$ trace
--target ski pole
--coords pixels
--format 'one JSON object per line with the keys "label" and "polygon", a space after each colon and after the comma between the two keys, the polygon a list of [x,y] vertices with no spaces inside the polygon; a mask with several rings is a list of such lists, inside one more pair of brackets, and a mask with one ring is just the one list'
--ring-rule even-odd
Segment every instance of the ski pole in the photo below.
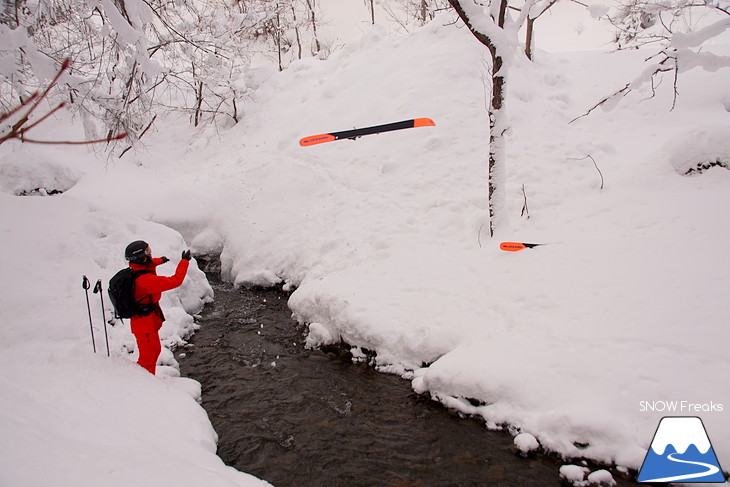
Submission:
{"label": "ski pole", "polygon": [[107,322],[105,316],[105,312],[103,296],[101,280],[97,280],[92,293],[96,294],[98,293],[100,297],[102,313],[104,326],[104,332],[105,336],[107,353],[108,357],[110,356],[109,343],[107,329]]}
{"label": "ski pole", "polygon": [[90,306],[88,291],[90,287],[90,283],[86,275],[83,276],[82,286],[85,291],[86,297],[87,308],[89,319],[90,327],[92,342],[94,353],[96,353],[95,341],[94,336],[92,317],[91,313]]}

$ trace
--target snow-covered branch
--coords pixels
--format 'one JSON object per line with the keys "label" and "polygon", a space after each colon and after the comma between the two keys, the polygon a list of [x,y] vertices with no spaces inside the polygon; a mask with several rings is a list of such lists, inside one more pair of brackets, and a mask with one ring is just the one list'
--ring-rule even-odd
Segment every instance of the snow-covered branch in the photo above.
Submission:
{"label": "snow-covered branch", "polygon": [[[609,109],[628,93],[650,82],[653,96],[655,90],[656,81],[663,73],[672,72],[674,76],[673,85],[674,94],[672,108],[676,105],[678,93],[677,85],[680,74],[698,67],[710,72],[730,66],[730,56],[725,56],[702,50],[706,43],[730,30],[730,17],[716,17],[729,13],[730,2],[723,0],[710,0],[696,3],[670,0],[634,0],[629,4],[625,4],[618,8],[618,13],[606,16],[617,29],[616,41],[619,45],[619,49],[657,43],[661,46],[657,54],[646,59],[652,61],[640,74],[622,88],[598,102],[585,113],[575,118],[572,122],[589,114],[599,107]],[[687,28],[688,23],[685,17],[698,8],[703,9],[711,16],[702,18],[704,24],[694,30]]]}
{"label": "snow-covered branch", "polygon": [[725,31],[730,30],[730,17],[727,17],[711,24],[697,31],[684,33],[678,31],[672,35],[670,42],[671,46],[678,49],[687,48],[694,48],[699,47],[706,42],[724,33]]}

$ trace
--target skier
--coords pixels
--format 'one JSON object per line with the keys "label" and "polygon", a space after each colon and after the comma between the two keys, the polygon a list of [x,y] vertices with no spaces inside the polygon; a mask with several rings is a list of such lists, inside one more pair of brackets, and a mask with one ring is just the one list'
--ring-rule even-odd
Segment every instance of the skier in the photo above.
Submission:
{"label": "skier", "polygon": [[138,364],[154,375],[156,370],[156,363],[161,351],[161,344],[158,333],[165,319],[159,303],[162,292],[173,289],[181,285],[186,275],[191,255],[189,249],[183,252],[179,263],[173,276],[168,277],[156,275],[157,266],[169,261],[168,257],[153,258],[151,249],[146,242],[140,240],[130,243],[125,250],[125,257],[131,269],[136,272],[141,272],[135,280],[134,293],[134,299],[140,306],[140,312],[131,318],[131,330],[136,339],[139,353]]}

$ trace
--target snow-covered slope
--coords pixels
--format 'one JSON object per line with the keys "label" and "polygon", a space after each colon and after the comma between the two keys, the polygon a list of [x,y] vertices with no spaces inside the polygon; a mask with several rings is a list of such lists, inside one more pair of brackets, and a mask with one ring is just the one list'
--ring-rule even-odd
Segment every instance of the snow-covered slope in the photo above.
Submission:
{"label": "snow-covered slope", "polygon": [[[190,383],[171,377],[157,383],[119,357],[111,361],[91,357],[80,274],[107,279],[119,265],[126,242],[142,237],[173,259],[184,246],[181,236],[158,225],[172,226],[197,252],[221,252],[226,275],[238,283],[286,283],[297,288],[289,303],[298,319],[310,323],[310,345],[341,340],[376,353],[378,366],[413,379],[414,388],[465,412],[483,416],[490,425],[507,423],[557,452],[639,468],[662,413],[641,411],[641,401],[679,400],[730,407],[730,394],[712,377],[724,377],[730,370],[722,345],[726,340],[730,267],[722,243],[728,239],[729,172],[719,166],[689,178],[681,172],[713,159],[730,162],[728,70],[706,73],[695,70],[679,77],[677,106],[672,110],[672,79],[666,79],[653,98],[648,87],[630,93],[611,111],[600,110],[568,124],[612,91],[624,86],[641,68],[645,53],[539,53],[535,63],[519,62],[510,74],[507,105],[512,122],[507,149],[507,212],[495,238],[487,236],[487,54],[465,29],[442,18],[413,34],[392,38],[378,27],[324,61],[304,60],[269,78],[246,105],[244,121],[225,132],[192,132],[169,123],[139,152],[106,166],[55,150],[9,145],[0,152],[0,167],[17,169],[19,160],[46,157],[58,179],[71,170],[71,187],[63,195],[44,199],[2,195],[3,242],[15,259],[2,277],[2,357],[3,404],[1,449],[53,453],[41,435],[54,434],[58,444],[70,445],[59,458],[101,457],[105,419],[123,416],[128,409],[119,402],[83,415],[96,429],[51,408],[61,383],[68,409],[82,409],[106,387],[120,388],[162,407],[172,399],[176,414],[154,420],[201,424],[202,445],[173,437],[175,427],[155,429],[147,422],[138,431],[157,431],[162,440],[213,463],[210,426],[173,395]],[[431,117],[438,125],[303,148],[297,144],[302,136],[412,118]],[[730,422],[725,411],[678,411],[702,417],[721,463],[730,459]],[[26,486],[18,457],[4,457],[1,481]],[[498,250],[502,239],[548,244],[513,254]],[[147,438],[126,430],[115,437],[128,449],[144,444]],[[194,288],[180,295],[201,302],[209,296],[198,276]],[[220,464],[205,482],[216,485],[232,474]],[[179,324],[190,319],[174,296],[166,305],[179,310]],[[117,357],[129,336],[110,336]],[[158,447],[152,455],[165,463],[176,456]],[[73,442],[66,432],[73,425],[85,439]],[[235,475],[240,486],[256,481]],[[140,460],[111,461],[117,467]],[[134,416],[146,406],[133,403]],[[32,287],[50,273],[54,279]]]}
{"label": "snow-covered slope", "polygon": [[[728,265],[721,243],[729,236],[726,214],[730,173],[719,167],[689,178],[685,169],[710,160],[728,161],[727,70],[709,74],[696,70],[679,77],[677,106],[672,110],[672,79],[666,79],[653,97],[649,86],[632,92],[611,111],[600,111],[568,123],[639,73],[647,53],[539,54],[536,63],[520,62],[511,74],[508,104],[512,120],[507,163],[508,213],[494,240],[485,235],[487,129],[484,52],[465,30],[441,21],[394,41],[374,32],[326,63],[301,62],[264,85],[246,121],[222,140],[231,149],[218,162],[236,167],[225,186],[232,216],[220,224],[225,269],[236,282],[270,282],[279,278],[300,286],[289,302],[299,320],[313,323],[310,344],[340,340],[378,352],[377,362],[387,370],[413,374],[415,388],[495,423],[508,423],[535,435],[547,449],[638,468],[660,415],[640,411],[640,401],[686,397],[699,404],[730,402],[718,384],[701,379],[728,372],[728,362],[714,345],[728,337],[724,322],[727,313]],[[301,136],[412,117],[431,116],[438,126],[305,148],[296,145]],[[501,239],[550,244],[516,254],[498,251]],[[706,422],[720,439],[729,426],[720,413],[708,412]],[[462,398],[478,399],[486,405],[476,408]],[[530,218],[520,216],[526,202]]]}
{"label": "snow-covered slope", "polygon": [[[93,204],[67,196],[21,197],[0,194],[3,264],[0,304],[0,389],[0,484],[4,486],[85,485],[123,486],[142,481],[146,485],[268,485],[225,466],[215,454],[217,437],[203,409],[194,401],[200,398],[200,384],[179,376],[172,353],[166,349],[161,357],[160,378],[155,378],[133,363],[134,340],[126,323],[107,328],[112,358],[108,360],[99,295],[89,291],[90,309],[93,316],[96,356],[93,351],[85,293],[82,287],[82,275],[87,275],[92,285],[101,278],[104,294],[110,276],[125,265],[122,251],[131,238],[148,238],[159,255],[168,255],[175,263],[185,245],[179,234],[169,228],[121,213],[104,210]],[[167,320],[160,334],[166,346],[177,344],[194,330],[192,314],[213,297],[203,272],[192,266],[184,285],[163,297]],[[12,165],[13,158],[35,164],[19,152],[3,153],[4,169]],[[44,171],[45,185],[53,185],[52,172]],[[54,155],[48,152],[45,167],[53,167]],[[111,317],[108,296],[104,296],[107,318]],[[174,268],[159,271],[171,275]],[[31,177],[33,187],[40,183]]]}

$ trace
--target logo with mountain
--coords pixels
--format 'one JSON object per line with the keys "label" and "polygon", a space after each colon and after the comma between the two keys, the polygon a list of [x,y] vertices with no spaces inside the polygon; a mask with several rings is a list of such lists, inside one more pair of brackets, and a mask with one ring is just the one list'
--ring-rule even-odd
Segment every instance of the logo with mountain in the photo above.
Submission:
{"label": "logo with mountain", "polygon": [[644,482],[667,483],[672,482],[695,483],[724,483],[726,479],[705,429],[704,425],[699,417],[663,417],[659,424],[638,476],[638,482]]}

